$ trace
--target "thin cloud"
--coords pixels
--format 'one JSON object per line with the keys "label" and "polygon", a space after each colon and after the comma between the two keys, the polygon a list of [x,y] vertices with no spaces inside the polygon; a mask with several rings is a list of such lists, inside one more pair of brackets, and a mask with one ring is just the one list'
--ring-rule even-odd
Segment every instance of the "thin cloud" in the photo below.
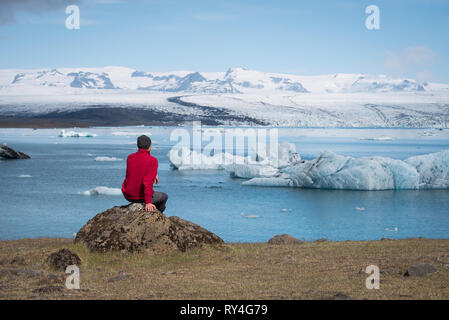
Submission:
{"label": "thin cloud", "polygon": [[0,26],[2,26],[16,22],[16,14],[19,12],[23,12],[27,13],[38,14],[51,11],[55,11],[65,7],[69,5],[81,3],[81,0],[42,0],[38,1],[34,0],[0,0]]}
{"label": "thin cloud", "polygon": [[194,19],[205,21],[222,21],[231,20],[234,16],[230,14],[216,13],[206,12],[202,12],[204,13],[195,13],[193,16]]}
{"label": "thin cloud", "polygon": [[385,67],[393,74],[399,76],[412,76],[417,78],[421,81],[426,81],[430,79],[432,75],[430,70],[436,63],[438,59],[438,54],[437,54],[426,46],[415,46],[411,47],[408,47],[400,53],[388,52],[385,61]]}

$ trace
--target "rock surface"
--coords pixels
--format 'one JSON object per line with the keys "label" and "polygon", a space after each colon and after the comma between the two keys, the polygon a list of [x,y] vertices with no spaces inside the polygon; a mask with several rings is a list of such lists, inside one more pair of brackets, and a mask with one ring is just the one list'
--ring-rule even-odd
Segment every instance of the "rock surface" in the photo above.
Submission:
{"label": "rock surface", "polygon": [[132,252],[164,253],[176,250],[185,251],[188,249],[200,247],[204,244],[220,244],[224,241],[218,236],[196,224],[182,219],[178,217],[167,217],[159,211],[150,212],[146,212],[142,204],[136,203],[124,206],[117,206],[98,214],[90,220],[80,229],[75,238],[75,242],[80,242],[85,243],[90,250],[101,252],[116,250]]}
{"label": "rock surface", "polygon": [[3,144],[0,149],[0,158],[9,159],[29,159],[30,157],[28,155],[10,148],[4,144]]}
{"label": "rock surface", "polygon": [[280,235],[277,235],[268,240],[268,243],[271,244],[300,244],[304,242],[300,240],[296,238],[295,238],[288,234],[284,234]]}
{"label": "rock surface", "polygon": [[57,252],[51,254],[47,259],[47,263],[49,263],[54,269],[65,271],[67,267],[71,265],[75,265],[80,266],[81,264],[81,259],[76,254],[69,250],[64,248],[65,249],[62,249]]}
{"label": "rock surface", "polygon": [[413,276],[422,277],[427,276],[427,275],[437,271],[435,267],[430,264],[426,263],[417,263],[408,268],[408,269],[405,274],[405,276]]}

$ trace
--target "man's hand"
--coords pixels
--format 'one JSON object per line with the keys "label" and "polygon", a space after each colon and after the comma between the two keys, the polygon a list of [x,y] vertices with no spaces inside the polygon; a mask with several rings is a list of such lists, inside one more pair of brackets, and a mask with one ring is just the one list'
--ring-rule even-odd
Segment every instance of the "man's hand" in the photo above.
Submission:
{"label": "man's hand", "polygon": [[156,206],[155,205],[151,203],[147,203],[146,205],[145,203],[145,209],[147,212],[154,211],[156,210]]}
{"label": "man's hand", "polygon": [[157,175],[156,176],[154,182],[156,184],[160,183],[159,182],[159,179]]}

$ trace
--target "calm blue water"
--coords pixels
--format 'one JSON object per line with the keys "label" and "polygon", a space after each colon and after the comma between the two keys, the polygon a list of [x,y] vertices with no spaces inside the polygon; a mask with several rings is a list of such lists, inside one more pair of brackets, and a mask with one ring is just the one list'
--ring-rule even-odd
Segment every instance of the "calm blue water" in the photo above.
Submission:
{"label": "calm blue water", "polygon": [[[0,142],[29,154],[33,159],[18,161],[0,161],[0,240],[28,237],[71,237],[94,215],[113,206],[127,203],[123,197],[111,195],[85,196],[83,192],[98,186],[120,188],[125,172],[125,160],[127,155],[135,151],[135,136],[115,136],[113,132],[133,130],[142,133],[151,132],[155,145],[152,154],[159,159],[160,184],[156,189],[170,194],[166,215],[176,215],[197,223],[216,233],[226,241],[240,242],[265,241],[275,234],[288,233],[296,237],[311,240],[323,237],[333,240],[345,240],[378,239],[382,237],[399,238],[414,237],[449,238],[449,190],[399,191],[345,191],[243,186],[240,179],[233,179],[223,171],[177,171],[170,168],[166,154],[174,142],[169,142],[169,135],[173,128],[116,128],[76,129],[80,132],[90,132],[98,134],[93,138],[58,138],[59,130],[0,129]],[[322,150],[327,149],[338,153],[357,157],[371,155],[378,155],[401,159],[414,155],[449,149],[449,134],[447,130],[430,137],[421,135],[424,130],[336,129],[286,129],[279,129],[280,140],[294,142],[300,155],[307,159],[313,158]],[[94,162],[96,156],[116,157],[124,160],[113,162]],[[366,141],[359,138],[393,136],[394,141]],[[261,216],[253,219],[243,217],[241,213]],[[358,211],[355,207],[364,207],[365,211]],[[32,177],[19,177],[26,174]]]}

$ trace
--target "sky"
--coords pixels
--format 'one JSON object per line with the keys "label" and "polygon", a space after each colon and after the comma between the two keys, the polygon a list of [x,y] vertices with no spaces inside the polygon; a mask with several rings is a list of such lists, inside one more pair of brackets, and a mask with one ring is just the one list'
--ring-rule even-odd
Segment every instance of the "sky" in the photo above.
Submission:
{"label": "sky", "polygon": [[[1,0],[0,5],[0,69],[122,66],[152,72],[181,70],[200,71],[225,71],[230,67],[242,67],[262,71],[308,75],[342,73],[386,74],[391,76],[412,78],[421,81],[449,82],[449,0],[316,0],[312,1],[216,0],[127,0]],[[66,7],[73,4],[78,6],[80,13],[80,29],[66,29]],[[379,7],[379,29],[369,30],[364,23],[369,15],[365,11],[370,4]]]}

